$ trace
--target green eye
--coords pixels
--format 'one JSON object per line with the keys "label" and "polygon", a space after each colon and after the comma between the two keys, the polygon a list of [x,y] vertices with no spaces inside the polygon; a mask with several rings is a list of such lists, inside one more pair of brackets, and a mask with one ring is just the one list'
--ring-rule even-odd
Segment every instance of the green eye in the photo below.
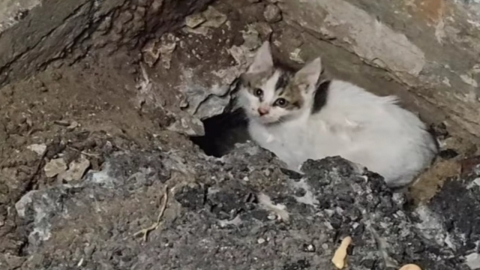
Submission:
{"label": "green eye", "polygon": [[283,98],[279,98],[274,102],[274,106],[284,107],[289,103]]}
{"label": "green eye", "polygon": [[255,89],[254,90],[254,95],[257,97],[262,97],[263,95],[263,90],[262,90],[258,88],[257,88]]}

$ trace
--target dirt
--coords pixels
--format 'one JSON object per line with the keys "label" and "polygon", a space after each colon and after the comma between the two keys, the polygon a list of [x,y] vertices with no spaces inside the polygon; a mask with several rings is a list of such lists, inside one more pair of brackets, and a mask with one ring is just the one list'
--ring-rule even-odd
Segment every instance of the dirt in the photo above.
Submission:
{"label": "dirt", "polygon": [[[101,49],[78,60],[75,56],[54,62],[43,71],[30,78],[0,88],[0,233],[0,253],[4,254],[0,260],[1,269],[32,269],[39,266],[46,267],[50,264],[62,269],[75,263],[86,268],[105,264],[106,269],[120,269],[134,265],[139,269],[149,269],[155,262],[145,253],[140,261],[133,262],[138,250],[146,245],[155,246],[151,250],[170,248],[179,240],[183,248],[187,248],[189,239],[177,235],[186,231],[192,234],[200,230],[205,237],[209,235],[213,220],[204,223],[200,229],[203,217],[194,206],[206,203],[204,195],[198,193],[209,176],[209,170],[198,170],[198,175],[181,173],[164,167],[171,163],[155,163],[155,159],[163,160],[165,153],[181,152],[179,159],[194,155],[205,158],[187,135],[171,131],[172,124],[191,117],[192,108],[199,104],[184,104],[188,91],[210,88],[214,84],[222,84],[222,77],[211,72],[227,69],[237,63],[226,48],[242,45],[245,41],[241,32],[247,29],[247,23],[262,22],[265,3],[249,4],[245,1],[240,1],[231,6],[221,3],[215,5],[218,11],[227,16],[228,21],[220,26],[208,28],[207,35],[188,33],[178,28],[171,32],[176,44],[175,50],[169,55],[154,59],[155,65],[149,66],[144,48],[114,50],[108,53]],[[63,158],[67,165],[82,155],[90,161],[89,173],[104,169],[105,162],[120,151],[126,153],[159,148],[163,153],[160,157],[150,153],[151,160],[133,159],[118,163],[126,169],[119,178],[133,175],[127,168],[135,168],[138,164],[156,167],[155,173],[130,191],[127,184],[115,191],[95,190],[93,186],[83,187],[84,179],[77,182],[67,182],[57,177],[47,178],[43,169],[47,162],[56,158]],[[41,241],[31,238],[32,220],[20,219],[14,205],[30,191],[46,191],[58,200],[69,197],[74,202],[82,202],[75,194],[94,194],[102,207],[99,211],[93,204],[75,206],[74,219],[70,220],[55,215],[50,223],[55,224],[55,232],[39,254],[34,254]],[[443,149],[453,149],[459,154],[449,161],[439,161],[414,187],[412,193],[417,203],[430,201],[441,188],[446,179],[459,175],[457,163],[476,152],[470,142],[458,139],[444,145]],[[167,226],[188,228],[178,232],[174,230],[163,236],[156,234],[154,243],[144,244],[138,239],[125,241],[119,238],[128,237],[133,229],[139,230],[155,220],[158,213],[158,203],[165,180],[170,178],[187,186],[193,186],[191,194],[185,191],[176,197],[178,204],[169,206],[166,213]],[[211,212],[217,219],[229,219],[234,211],[247,212],[251,215],[266,216],[263,212],[249,212],[248,203],[241,207],[225,204],[225,198],[235,198],[235,202],[241,201],[238,196],[247,196],[251,191],[242,186],[237,193],[224,190],[218,194],[226,197],[210,197]],[[284,269],[307,269],[313,261],[296,255],[287,261],[282,261]],[[282,185],[261,182],[258,187],[254,182],[249,188],[264,188],[281,189]],[[28,149],[33,143],[47,146],[45,153],[38,154]],[[257,24],[262,39],[266,38],[271,30],[263,24]],[[249,170],[235,167],[235,175],[241,178],[248,177]],[[194,256],[206,255],[213,248],[212,243],[205,243],[205,249]],[[149,40],[154,44],[161,44],[163,33]],[[229,241],[226,234],[234,233],[233,229],[217,240],[223,244]],[[176,259],[171,262],[171,269],[181,266],[183,261]],[[210,126],[205,124],[207,135],[217,128],[217,123]],[[268,250],[262,249],[255,254],[265,259]],[[212,150],[213,155],[220,156],[226,153],[221,144],[222,151]],[[268,167],[274,176],[284,177],[278,170]],[[209,114],[200,110],[198,118],[205,120]],[[144,71],[150,81],[150,88],[146,88]],[[102,241],[107,242],[108,250],[101,251]],[[261,164],[273,157],[263,154]],[[161,254],[162,261],[170,256],[167,252]],[[228,166],[221,165],[218,170],[229,170]],[[247,246],[243,245],[242,252],[249,254]],[[65,265],[60,258],[69,258]],[[284,232],[275,231],[282,237]],[[76,237],[79,229],[82,236]],[[209,265],[204,262],[198,267]],[[125,248],[133,243],[135,247]],[[92,265],[85,258],[91,258]],[[68,189],[65,184],[74,186]],[[108,213],[104,218],[101,212]]]}
{"label": "dirt", "polygon": [[442,189],[444,182],[459,175],[461,166],[458,161],[445,160],[447,161],[439,161],[433,164],[427,171],[422,174],[410,188],[410,194],[415,203],[418,204],[423,202],[427,202],[434,197],[437,192]]}
{"label": "dirt", "polygon": [[[18,255],[22,254],[26,239],[21,224],[12,208],[13,204],[29,191],[43,189],[59,184],[58,179],[46,177],[42,167],[53,158],[61,157],[68,163],[83,154],[89,159],[93,170],[101,168],[104,161],[104,156],[115,150],[122,149],[153,148],[156,142],[165,142],[163,147],[170,145],[178,148],[189,147],[191,141],[165,129],[175,120],[173,114],[180,111],[179,105],[183,98],[180,87],[184,79],[181,70],[195,68],[195,78],[206,78],[202,83],[207,87],[213,81],[211,71],[232,65],[233,60],[224,49],[244,41],[239,34],[239,29],[245,27],[234,20],[229,24],[216,29],[211,27],[207,36],[187,34],[180,29],[173,32],[181,41],[172,55],[172,65],[168,70],[158,63],[153,69],[143,63],[157,87],[147,94],[155,96],[152,103],[146,102],[145,96],[139,93],[138,84],[143,78],[140,64],[142,57],[140,51],[121,49],[108,54],[109,47],[86,57],[77,62],[75,56],[55,62],[44,71],[22,81],[0,88],[0,171],[0,184],[1,188],[0,201],[0,236],[6,241],[1,241],[0,252]],[[40,155],[26,148],[33,144],[45,144],[48,150],[44,155]],[[232,12],[231,8],[219,6],[221,10],[227,14]],[[220,51],[221,57],[213,58],[209,56]],[[177,139],[181,141],[180,145],[176,143]]]}

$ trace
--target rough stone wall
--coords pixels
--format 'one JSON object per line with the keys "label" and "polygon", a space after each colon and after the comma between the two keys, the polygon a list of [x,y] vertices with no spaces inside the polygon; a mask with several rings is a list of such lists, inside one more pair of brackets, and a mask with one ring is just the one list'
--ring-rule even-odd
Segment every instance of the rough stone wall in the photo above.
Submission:
{"label": "rough stone wall", "polygon": [[[414,94],[443,111],[452,120],[459,123],[468,131],[475,134],[480,131],[478,116],[480,111],[478,95],[479,91],[478,84],[480,69],[479,55],[480,51],[480,3],[476,1],[434,0],[384,1],[350,0],[346,1],[312,0],[299,1],[293,0],[284,0],[277,3],[282,11],[285,20],[288,24],[297,26],[302,32],[346,50],[356,55],[367,65],[385,70],[393,80],[408,87]],[[312,58],[307,51],[302,58]],[[310,54],[322,54],[321,50]],[[349,76],[356,77],[351,72]]]}
{"label": "rough stone wall", "polygon": [[68,54],[73,54],[74,61],[84,56],[93,48],[101,48],[106,47],[111,52],[125,45],[130,47],[140,45],[152,32],[161,33],[183,19],[187,15],[200,8],[204,7],[210,0],[192,1],[130,0],[106,0],[102,1],[88,0],[10,0],[0,3],[0,87],[9,82],[26,77],[44,68],[56,60],[64,58]]}
{"label": "rough stone wall", "polygon": [[[295,36],[287,35],[281,41],[292,49],[297,49],[297,60],[307,60],[320,54],[334,73],[382,94],[396,93],[410,104],[415,104],[429,121],[449,120],[474,134],[480,131],[480,125],[476,119],[479,112],[478,99],[478,82],[480,70],[480,22],[478,18],[480,7],[479,1],[435,0],[382,1],[348,0],[337,1],[321,0],[271,0],[269,5],[279,7],[283,16],[281,24],[296,28]],[[110,51],[124,45],[136,46],[148,39],[147,33],[161,33],[158,29],[166,28],[180,21],[187,14],[205,5],[207,1],[110,0],[106,1],[80,0],[61,1],[55,0],[7,0],[0,3],[0,85],[4,85],[13,79],[25,77],[72,52],[79,59],[93,48],[111,46]],[[271,17],[269,23],[275,28],[278,18]],[[257,11],[252,7],[246,17],[253,16]],[[289,50],[284,57],[288,58],[293,51]],[[225,1],[237,6],[235,1]],[[251,1],[255,5],[266,5]],[[409,89],[411,93],[405,93],[404,89]]]}

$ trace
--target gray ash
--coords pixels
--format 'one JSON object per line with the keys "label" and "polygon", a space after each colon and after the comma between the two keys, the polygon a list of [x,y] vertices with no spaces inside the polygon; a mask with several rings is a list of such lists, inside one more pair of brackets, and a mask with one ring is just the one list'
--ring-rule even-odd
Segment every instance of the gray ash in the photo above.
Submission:
{"label": "gray ash", "polygon": [[[34,238],[30,243],[31,254],[52,254],[48,261],[38,261],[34,268],[65,269],[75,267],[83,257],[84,266],[90,268],[109,267],[113,269],[150,269],[156,265],[171,269],[333,269],[331,259],[341,240],[347,236],[353,237],[353,244],[348,251],[348,270],[396,269],[403,264],[416,263],[424,269],[470,269],[463,263],[465,255],[471,255],[468,251],[449,246],[447,241],[434,241],[428,232],[439,233],[422,228],[423,216],[417,216],[418,220],[410,218],[414,213],[405,210],[405,196],[390,190],[379,175],[354,168],[345,160],[339,157],[307,161],[302,168],[304,175],[281,169],[282,164],[270,153],[252,144],[239,145],[229,154],[219,159],[184,150],[166,153],[160,151],[119,153],[112,155],[108,173],[88,178],[82,186],[72,187],[67,185],[54,189],[41,191],[23,200],[24,216],[29,232],[42,231],[53,236],[61,233],[62,238]],[[432,214],[446,213],[438,222],[438,229],[446,228],[450,220],[459,220],[463,223],[453,222],[445,234],[462,235],[467,233],[472,238],[463,242],[468,247],[477,240],[476,218],[469,220],[454,210],[463,207],[472,211],[478,210],[475,189],[466,190],[463,182],[446,189],[453,195],[444,194],[432,200]],[[159,206],[155,204],[165,182],[171,186],[178,182],[179,172],[190,183],[178,188],[169,204],[161,228],[151,232],[146,243],[132,237],[133,233],[156,218]],[[460,192],[467,192],[465,197],[451,205],[442,202],[451,200]],[[88,255],[84,255],[85,247],[84,242],[94,247]],[[144,218],[147,210],[151,218]],[[172,175],[166,180],[161,175]],[[54,194],[63,194],[60,199]]]}

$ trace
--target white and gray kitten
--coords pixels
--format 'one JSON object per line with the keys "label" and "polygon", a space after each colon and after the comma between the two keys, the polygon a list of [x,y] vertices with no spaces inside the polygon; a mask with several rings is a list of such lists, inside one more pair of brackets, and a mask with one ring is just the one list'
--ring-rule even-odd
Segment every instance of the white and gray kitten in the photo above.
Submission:
{"label": "white and gray kitten", "polygon": [[298,171],[302,163],[308,159],[320,159],[330,156],[340,156],[365,167],[382,175],[389,186],[398,187],[409,184],[425,168],[430,165],[438,150],[435,141],[419,118],[396,104],[397,99],[393,96],[379,97],[353,84],[339,80],[325,81],[318,84],[322,69],[320,57],[314,60],[295,73],[288,72],[275,66],[272,59],[269,42],[265,42],[258,51],[253,63],[240,79],[239,100],[249,119],[249,133],[253,140],[263,147],[273,152],[292,169]]}

